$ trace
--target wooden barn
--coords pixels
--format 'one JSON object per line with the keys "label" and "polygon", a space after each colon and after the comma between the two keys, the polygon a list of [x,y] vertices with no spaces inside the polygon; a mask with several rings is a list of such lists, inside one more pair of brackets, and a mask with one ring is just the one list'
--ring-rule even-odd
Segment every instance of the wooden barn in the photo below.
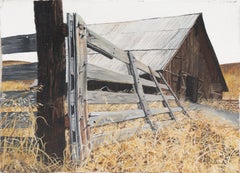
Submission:
{"label": "wooden barn", "polygon": [[[222,98],[222,92],[228,90],[227,86],[220,68],[219,63],[205,28],[203,18],[201,13],[196,14],[192,14],[172,17],[156,18],[132,21],[100,24],[89,25],[88,27],[120,48],[127,51],[131,51],[135,57],[147,65],[158,71],[162,71],[165,77],[172,88],[180,98],[187,98],[194,102],[196,102],[203,98],[207,99],[212,98]],[[101,54],[93,51],[89,51],[89,63],[94,64],[122,73],[129,73],[126,65],[114,60],[103,58]]]}

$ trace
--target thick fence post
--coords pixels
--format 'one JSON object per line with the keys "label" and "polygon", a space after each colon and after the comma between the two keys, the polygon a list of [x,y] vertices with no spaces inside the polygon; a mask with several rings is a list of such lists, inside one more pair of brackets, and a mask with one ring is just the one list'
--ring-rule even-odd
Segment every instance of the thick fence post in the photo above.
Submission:
{"label": "thick fence post", "polygon": [[63,22],[62,0],[56,0],[54,1],[35,1],[34,4],[35,17],[35,21],[37,36],[38,69],[38,84],[43,87],[41,91],[37,94],[37,102],[41,104],[38,109],[37,130],[37,136],[42,138],[45,145],[45,150],[47,154],[56,156],[62,158],[65,147],[65,137],[64,116],[65,114],[64,103],[66,95],[65,78],[66,65],[65,48],[65,32],[66,28]]}

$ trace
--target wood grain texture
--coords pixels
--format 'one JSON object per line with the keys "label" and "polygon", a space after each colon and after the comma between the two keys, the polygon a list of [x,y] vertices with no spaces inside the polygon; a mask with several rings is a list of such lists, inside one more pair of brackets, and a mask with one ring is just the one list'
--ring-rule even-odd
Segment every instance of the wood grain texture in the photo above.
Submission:
{"label": "wood grain texture", "polygon": [[104,68],[99,67],[92,64],[88,64],[87,66],[88,66],[87,76],[88,80],[102,81],[109,82],[118,83],[129,84],[133,84],[133,79],[131,75],[126,75],[114,72],[110,70],[108,70]]}
{"label": "wood grain texture", "polygon": [[[90,114],[89,125],[92,127],[100,126],[109,124],[122,122],[139,118],[144,118],[145,116],[145,114],[143,110],[125,110],[127,111],[111,112],[91,112]],[[148,116],[152,116],[157,114],[160,114],[169,113],[169,111],[167,108],[163,108],[161,109],[151,109],[151,115]],[[181,111],[181,109],[180,107],[176,107],[172,109],[175,112]]]}
{"label": "wood grain texture", "polygon": [[[37,136],[42,138],[42,139],[45,144],[45,150],[47,154],[51,156],[53,155],[62,158],[65,147],[65,127],[64,120],[65,112],[64,103],[66,95],[65,78],[66,67],[65,38],[65,34],[62,29],[63,29],[63,21],[62,0],[56,0],[54,1],[34,1],[35,23],[36,27],[37,39],[38,69],[38,84],[44,87],[42,89],[37,95],[37,102],[43,105],[38,107],[38,115],[44,118],[37,118]],[[46,125],[45,120],[47,123]]]}
{"label": "wood grain texture", "polygon": [[[133,79],[131,75],[125,75],[118,73],[99,67],[92,64],[88,64],[87,76],[88,80],[103,81],[116,83],[129,84],[133,84]],[[36,63],[30,63],[28,64],[7,66],[3,67],[3,81],[24,80],[30,80],[37,79],[37,68],[38,64]],[[154,82],[144,79],[145,78],[140,78],[142,85],[151,87],[155,87],[155,86]],[[167,89],[166,85],[162,84],[160,84],[162,88]]]}
{"label": "wood grain texture", "polygon": [[[124,141],[134,136],[139,135],[140,135],[145,131],[151,130],[151,128],[149,124],[145,124],[147,125],[137,127],[121,129],[122,130],[106,132],[102,134],[97,134],[92,137],[91,141],[92,149],[96,149],[104,145],[107,145],[112,144],[118,142]],[[162,122],[158,122],[154,123],[157,129],[163,128],[164,126],[168,126],[169,124],[173,122],[174,121],[169,120]]]}
{"label": "wood grain texture", "polygon": [[[137,95],[138,94],[128,93],[107,92],[101,91],[88,91],[88,103],[91,104],[135,104],[139,103],[139,99]],[[162,101],[163,99],[161,95],[159,95],[145,94],[146,101],[151,102],[153,102]],[[172,96],[166,96],[166,98],[170,100],[174,99],[174,97]]]}
{"label": "wood grain texture", "polygon": [[29,63],[31,64],[15,65],[9,66],[5,66],[3,67],[2,76],[2,80],[5,81],[23,80],[32,80],[37,79],[37,68],[38,64],[36,63]]}
{"label": "wood grain texture", "polygon": [[25,35],[20,35],[8,37],[2,38],[2,50],[3,54],[10,54],[26,52],[35,52],[37,51],[36,40],[36,34],[29,34]]}
{"label": "wood grain texture", "polygon": [[81,152],[80,150],[81,158],[79,159],[83,160],[87,157],[90,151],[90,142],[89,144],[90,138],[90,127],[87,126],[88,118],[88,113],[87,92],[87,42],[86,29],[86,25],[82,19],[79,15],[75,14],[74,16],[75,20],[75,24],[76,30],[75,35],[76,33],[76,56],[77,74],[79,74],[75,77],[77,77],[77,98],[78,108],[77,106],[79,117],[81,119],[78,120],[80,124],[81,142]]}
{"label": "wood grain texture", "polygon": [[134,104],[138,102],[139,102],[138,96],[136,94],[126,93],[117,93],[113,92],[95,91],[88,91],[88,103],[91,104],[128,104]]}

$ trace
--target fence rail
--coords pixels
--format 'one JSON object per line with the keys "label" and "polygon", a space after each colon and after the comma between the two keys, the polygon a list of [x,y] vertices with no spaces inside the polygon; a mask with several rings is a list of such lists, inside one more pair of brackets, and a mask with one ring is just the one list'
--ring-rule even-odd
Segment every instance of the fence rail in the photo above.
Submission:
{"label": "fence rail", "polygon": [[20,35],[8,37],[2,38],[2,53],[5,54],[10,54],[26,52],[35,52],[37,51],[36,42],[36,34],[30,34],[26,35]]}

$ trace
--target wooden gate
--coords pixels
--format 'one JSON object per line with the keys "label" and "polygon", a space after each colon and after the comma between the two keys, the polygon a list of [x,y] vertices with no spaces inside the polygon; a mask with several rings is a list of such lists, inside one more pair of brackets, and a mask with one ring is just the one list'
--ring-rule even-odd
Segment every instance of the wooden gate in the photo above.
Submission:
{"label": "wooden gate", "polygon": [[[122,50],[94,32],[89,29],[79,15],[75,14],[67,14],[68,24],[68,80],[68,108],[70,123],[71,159],[76,160],[82,160],[87,156],[91,149],[95,148],[103,142],[107,135],[101,134],[90,136],[91,128],[140,118],[144,118],[148,124],[148,128],[155,130],[158,128],[158,123],[150,121],[150,116],[165,113],[169,113],[171,119],[177,120],[173,113],[181,110],[184,114],[188,115],[167,83],[162,74],[155,71],[138,60],[135,57],[131,52]],[[92,64],[89,64],[87,60],[87,48],[103,55],[107,58],[119,60],[124,63],[129,70],[129,74],[121,74]],[[113,92],[109,92],[97,90],[88,90],[88,81],[99,81],[107,83],[126,84],[132,85],[134,93]],[[113,112],[109,112],[105,111],[101,112],[88,112],[88,104],[138,104],[138,109],[134,110],[128,110]],[[163,102],[164,108],[152,109],[148,106],[150,102]],[[157,94],[145,94],[143,88],[144,86],[155,88]],[[139,74],[139,70],[150,76],[152,80],[143,79]],[[125,136],[134,134],[134,130],[129,129],[125,132]],[[172,107],[169,103],[170,99],[176,102],[176,107]]]}
{"label": "wooden gate", "polygon": [[[138,133],[140,129],[149,129],[154,131],[161,125],[161,122],[152,122],[151,117],[158,114],[169,114],[170,120],[176,120],[175,112],[182,112],[186,115],[188,115],[184,108],[182,107],[175,94],[169,86],[161,73],[144,64],[136,58],[132,52],[122,50],[104,38],[89,29],[78,14],[67,14],[68,34],[68,41],[67,74],[67,92],[68,116],[70,128],[71,159],[78,161],[82,161],[89,153],[93,149],[99,146],[108,139],[117,140],[124,140]],[[37,68],[40,64],[35,63],[29,64],[3,67],[3,81],[12,80],[20,80],[37,79],[37,73],[46,73],[46,71]],[[4,39],[4,53],[14,53],[24,51],[36,51],[36,45],[31,43],[36,43],[36,34],[18,36]],[[117,61],[121,62],[129,69],[127,74],[120,73],[109,70],[108,67],[102,67],[88,63],[88,59],[87,52],[90,50],[102,55],[104,58],[108,58],[113,63]],[[118,131],[113,131],[90,135],[91,129],[110,124],[123,122],[140,118],[144,119],[146,123],[141,127],[124,128]],[[134,109],[126,109],[119,111],[110,111],[105,110],[93,112],[89,112],[89,105],[97,105],[99,104],[117,105],[126,104],[134,104],[139,105]],[[107,84],[126,85],[131,86],[132,92],[95,90],[90,86],[91,82],[101,82]],[[4,98],[1,104],[3,105],[8,98],[23,96],[32,104],[36,104],[36,95],[35,91],[13,91],[11,92],[4,92]],[[164,106],[154,108],[150,107],[150,103],[158,102]],[[155,89],[156,93],[146,94],[146,88],[150,88]],[[151,77],[149,80],[139,75],[141,72]],[[58,141],[58,139],[63,137],[55,136],[54,141]],[[46,105],[50,103],[43,102],[40,104]],[[174,106],[169,102],[175,102]],[[26,43],[26,38],[30,40]],[[63,74],[62,71],[57,74]],[[44,1],[40,1],[45,5]],[[23,101],[20,105],[24,105]],[[14,44],[9,44],[10,41]],[[19,41],[13,41],[14,39]],[[54,130],[58,130],[56,127]],[[12,47],[15,49],[10,49]]]}

